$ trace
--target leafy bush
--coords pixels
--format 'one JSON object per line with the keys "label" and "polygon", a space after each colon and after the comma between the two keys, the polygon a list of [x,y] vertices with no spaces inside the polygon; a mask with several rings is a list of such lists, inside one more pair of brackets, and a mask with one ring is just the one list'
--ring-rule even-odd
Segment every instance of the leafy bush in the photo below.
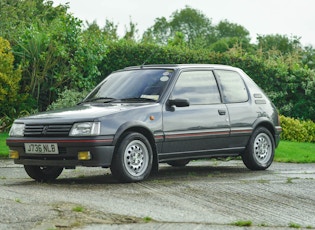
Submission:
{"label": "leafy bush", "polygon": [[5,115],[1,117],[0,118],[0,133],[3,132],[8,132],[11,127],[11,126],[15,119],[37,113],[39,111],[37,110],[23,110],[19,111],[13,110],[16,111],[15,114],[11,116]]}
{"label": "leafy bush", "polygon": [[84,99],[87,94],[87,92],[86,90],[82,91],[79,91],[67,89],[58,94],[58,99],[50,105],[48,106],[47,110],[51,110],[64,108],[73,106],[80,102],[83,98]]}
{"label": "leafy bush", "polygon": [[8,131],[10,127],[13,122],[13,121],[10,117],[6,116],[2,116],[1,118],[0,116],[0,133],[5,132],[3,131]]}
{"label": "leafy bush", "polygon": [[0,131],[4,131],[9,129],[14,119],[21,115],[25,109],[31,102],[30,98],[26,95],[19,92],[20,88],[21,72],[20,68],[15,68],[14,65],[15,60],[10,44],[7,40],[0,37]]}
{"label": "leafy bush", "polygon": [[307,131],[309,140],[309,142],[315,142],[315,123],[313,121],[309,120],[305,121],[302,121],[302,123],[304,127]]}
{"label": "leafy bush", "polygon": [[1,37],[0,38],[0,117],[6,115],[10,116],[13,112],[15,106],[19,104],[20,95],[18,95],[19,89],[19,84],[21,77],[21,69],[14,69],[14,57],[9,42]]}
{"label": "leafy bush", "polygon": [[315,142],[315,123],[309,120],[307,121],[300,121],[297,119],[287,117],[283,116],[280,116],[281,125],[283,130],[281,135],[281,139],[290,141],[303,142]]}

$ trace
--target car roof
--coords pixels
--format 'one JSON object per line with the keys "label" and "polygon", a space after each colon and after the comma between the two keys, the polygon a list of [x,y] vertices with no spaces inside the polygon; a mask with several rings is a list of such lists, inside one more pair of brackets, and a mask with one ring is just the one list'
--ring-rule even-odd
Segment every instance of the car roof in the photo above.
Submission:
{"label": "car roof", "polygon": [[213,69],[218,68],[223,69],[234,70],[239,69],[231,66],[219,64],[150,64],[150,65],[132,66],[124,68],[124,70],[142,69],[159,68],[179,69],[194,68],[209,68]]}

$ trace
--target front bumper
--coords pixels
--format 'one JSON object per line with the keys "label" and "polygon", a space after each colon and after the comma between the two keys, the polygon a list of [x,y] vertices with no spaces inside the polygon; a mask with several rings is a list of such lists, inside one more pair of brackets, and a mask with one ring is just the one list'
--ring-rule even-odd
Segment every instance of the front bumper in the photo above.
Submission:
{"label": "front bumper", "polygon": [[[14,159],[14,163],[26,165],[47,166],[69,167],[82,166],[94,167],[95,166],[109,167],[111,163],[114,150],[114,146],[112,144],[112,137],[97,137],[93,138],[66,138],[62,139],[58,138],[48,138],[44,140],[41,138],[7,138],[7,144],[11,150],[18,152],[18,159]],[[29,154],[25,153],[24,143],[58,143],[59,154]],[[89,152],[91,157],[87,160],[78,160],[78,153],[82,151]]]}

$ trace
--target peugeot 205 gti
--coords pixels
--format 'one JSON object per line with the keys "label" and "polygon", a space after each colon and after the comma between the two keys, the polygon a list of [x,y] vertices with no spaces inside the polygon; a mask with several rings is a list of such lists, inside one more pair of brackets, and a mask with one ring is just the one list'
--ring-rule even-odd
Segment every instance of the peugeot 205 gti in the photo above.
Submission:
{"label": "peugeot 205 gti", "polygon": [[38,181],[54,180],[62,173],[63,169],[72,168],[77,166],[110,167],[113,176],[118,180],[124,182],[134,182],[143,180],[163,162],[173,166],[185,166],[191,160],[205,158],[240,156],[248,169],[255,170],[265,170],[272,164],[275,150],[278,144],[281,130],[278,113],[275,107],[265,94],[241,69],[222,65],[181,64],[179,65],[150,65],[130,67],[114,72],[104,79],[84,100],[74,107],[53,111],[45,112],[15,120],[11,128],[7,142],[10,149],[10,156],[16,164],[22,164],[30,177]]}

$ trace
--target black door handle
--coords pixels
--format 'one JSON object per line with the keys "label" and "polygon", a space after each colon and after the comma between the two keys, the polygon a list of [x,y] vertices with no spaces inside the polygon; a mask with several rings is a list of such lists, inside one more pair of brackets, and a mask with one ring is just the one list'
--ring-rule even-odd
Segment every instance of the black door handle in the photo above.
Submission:
{"label": "black door handle", "polygon": [[225,115],[226,114],[226,110],[223,110],[219,109],[218,111],[219,115]]}

